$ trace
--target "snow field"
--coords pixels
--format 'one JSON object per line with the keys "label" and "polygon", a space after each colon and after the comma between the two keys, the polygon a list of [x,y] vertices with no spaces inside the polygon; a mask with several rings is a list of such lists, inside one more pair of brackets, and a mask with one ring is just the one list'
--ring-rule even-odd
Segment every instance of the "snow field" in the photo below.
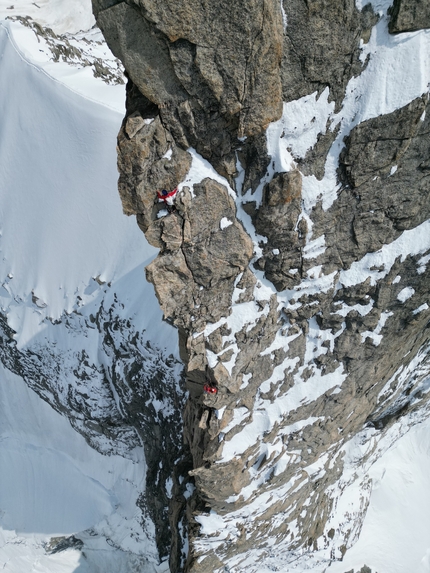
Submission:
{"label": "snow field", "polygon": [[[0,126],[0,152],[2,157],[0,201],[1,229],[0,245],[2,260],[0,268],[4,297],[3,308],[9,311],[9,323],[18,333],[18,345],[24,347],[43,327],[43,318],[57,319],[65,312],[69,313],[91,301],[104,288],[103,284],[114,283],[140,267],[143,278],[143,266],[149,263],[157,251],[146,243],[133,218],[123,217],[116,187],[117,176],[115,140],[123,115],[78,96],[23,59],[9,39],[4,29],[0,27],[0,40],[4,56],[0,62],[0,73],[10,88],[0,93],[0,112],[5,119]],[[152,286],[145,283],[128,285],[123,279],[122,284],[136,307],[138,301],[142,309],[133,308],[145,317],[147,326],[153,320],[160,323],[152,339],[155,344],[175,348],[175,331],[161,321],[161,311],[155,301]]]}
{"label": "snow field", "polygon": [[[116,565],[125,565],[129,557],[126,552],[131,551],[142,558],[145,573],[154,573],[157,554],[153,539],[154,529],[150,522],[146,523],[147,533],[142,532],[140,511],[135,504],[144,486],[146,469],[142,447],[134,451],[133,459],[99,454],[71,427],[69,422],[38,397],[20,378],[1,367],[0,404],[2,414],[0,422],[0,565],[6,573],[20,573],[27,571],[72,573],[75,569],[83,572],[99,571],[95,567],[99,557],[108,552],[113,563],[104,569],[105,573],[117,573]],[[85,535],[85,530],[90,531],[88,548],[99,556],[84,560],[78,550],[69,550],[52,556],[45,553],[44,545],[53,537],[67,536],[81,532]],[[109,537],[120,555],[114,556],[115,549],[105,543]]]}
{"label": "snow field", "polygon": [[[77,355],[85,350],[90,364],[108,367],[108,356],[102,351],[99,331],[87,325],[100,309],[114,309],[114,319],[130,320],[130,328],[150,341],[156,352],[177,355],[177,332],[165,323],[152,287],[145,281],[144,268],[158,252],[147,244],[134,219],[123,216],[118,194],[115,144],[124,109],[124,86],[110,86],[95,78],[89,68],[70,67],[66,62],[53,63],[46,44],[29,29],[9,20],[0,22],[0,76],[2,88],[0,94],[0,307],[14,330],[18,349],[46,348],[51,357],[61,357],[63,376],[55,389],[61,399],[77,381],[63,373],[73,370]],[[144,489],[146,466],[142,447],[115,449],[125,455],[103,455],[91,448],[66,420],[25,385],[22,379],[1,368],[0,379],[0,567],[7,573],[37,572],[42,573],[116,573],[123,571],[150,573],[166,571],[166,564],[158,566],[153,524],[142,515],[135,502]],[[41,0],[37,6],[22,2],[15,12],[38,15],[42,24],[53,25],[57,32],[69,31],[72,17],[74,31],[92,24],[90,0],[70,2]],[[44,546],[53,537],[73,535],[83,540],[85,556],[76,548],[49,555]],[[93,378],[88,383],[88,407],[103,410],[106,406]],[[5,2],[0,2],[0,18],[10,15]],[[90,31],[87,36],[94,42],[100,41],[100,32]],[[112,452],[112,444],[99,444],[100,451]],[[93,55],[101,58],[107,49],[105,43]],[[88,48],[82,33],[76,43]]]}
{"label": "snow field", "polygon": [[40,0],[37,2],[26,0],[20,0],[14,3],[7,0],[0,0],[0,19],[4,19],[11,16],[29,16],[37,21],[42,25],[52,28],[56,34],[69,33],[75,33],[82,30],[87,31],[91,29],[95,24],[95,20],[92,13],[91,0]]}

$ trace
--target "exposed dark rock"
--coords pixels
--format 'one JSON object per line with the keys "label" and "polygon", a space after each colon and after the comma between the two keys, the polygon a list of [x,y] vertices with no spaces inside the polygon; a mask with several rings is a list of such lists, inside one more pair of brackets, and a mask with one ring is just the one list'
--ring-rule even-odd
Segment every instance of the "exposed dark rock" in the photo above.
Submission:
{"label": "exposed dark rock", "polygon": [[[368,567],[365,565],[356,573],[372,573],[372,570]],[[348,573],[354,573],[354,570],[349,570],[351,571],[345,572]]]}
{"label": "exposed dark rock", "polygon": [[[324,236],[325,250],[316,261],[324,266],[325,273],[348,268],[352,262],[394,240],[405,230],[414,228],[430,217],[430,206],[428,200],[430,189],[429,167],[430,159],[428,140],[430,129],[430,119],[428,111],[428,96],[423,96],[390,114],[379,116],[364,122],[353,129],[345,141],[345,147],[340,155],[338,175],[343,186],[338,193],[338,198],[326,212],[317,204],[312,211],[313,237]],[[315,264],[315,259],[302,258],[302,275]],[[270,239],[264,248],[266,252],[277,245]],[[297,260],[304,254],[297,252]],[[296,244],[300,249],[300,240]],[[266,234],[261,228],[260,233]]]}
{"label": "exposed dark rock", "polygon": [[327,124],[325,133],[320,133],[317,137],[317,143],[307,152],[305,157],[297,159],[300,170],[303,175],[314,175],[319,180],[323,180],[327,155],[338,133],[339,127],[331,131],[328,124]]}
{"label": "exposed dark rock", "polygon": [[126,118],[118,137],[118,164],[120,172],[119,189],[124,211],[128,215],[137,214],[139,224],[145,232],[152,221],[156,220],[156,214],[158,210],[156,200],[156,191],[164,188],[172,190],[183,180],[191,165],[191,158],[189,154],[177,146],[169,132],[164,128],[158,116],[146,118],[141,116],[138,110]]}
{"label": "exposed dark rock", "polygon": [[391,10],[391,18],[389,24],[389,31],[392,33],[397,33],[420,30],[426,28],[430,28],[430,6],[426,0],[394,0]]}
{"label": "exposed dark rock", "polygon": [[53,554],[64,551],[68,549],[74,549],[81,550],[83,546],[83,542],[79,539],[72,535],[68,537],[52,537],[49,542],[45,546],[45,551],[49,554]]}
{"label": "exposed dark rock", "polygon": [[265,271],[265,275],[275,286],[280,291],[299,283],[301,278],[302,258],[301,248],[305,243],[306,232],[303,226],[306,222],[299,221],[301,212],[301,175],[299,171],[293,171],[287,173],[275,174],[271,182],[264,187],[262,204],[253,218],[254,225],[258,234],[267,237],[268,241],[263,247],[263,257],[256,262],[258,268]]}
{"label": "exposed dark rock", "polygon": [[123,2],[106,1],[93,2],[93,7],[98,23],[109,43],[112,50],[122,61],[133,83],[145,97],[159,108],[164,126],[171,132],[177,143],[185,149],[191,146],[212,162],[219,172],[232,180],[236,170],[235,149],[241,145],[238,137],[259,135],[268,123],[280,117],[282,110],[281,83],[279,74],[282,52],[282,19],[279,3],[273,0],[232,3],[224,0],[220,3],[202,5],[194,0],[169,1],[158,4],[146,0]]}
{"label": "exposed dark rock", "polygon": [[[364,122],[354,128],[346,141],[346,147],[340,159],[341,168],[345,176],[345,183],[355,190],[374,177],[388,177],[393,166],[402,164],[404,158],[408,164],[411,159],[415,159],[411,169],[415,172],[418,166],[416,160],[421,161],[428,159],[428,149],[427,140],[429,121],[424,119],[424,112],[428,103],[428,95],[416,99],[406,106],[387,115],[382,115]],[[417,149],[408,154],[411,143]]]}
{"label": "exposed dark rock", "polygon": [[329,86],[331,98],[335,100],[337,109],[340,109],[346,86],[350,78],[361,73],[363,66],[358,57],[360,40],[369,41],[371,27],[378,21],[369,3],[360,13],[357,9],[354,0],[347,0],[340,5],[337,0],[284,0],[283,5],[287,20],[287,25],[284,38],[284,49],[281,76],[283,88],[283,100],[288,101],[294,100],[316,91],[320,93]]}
{"label": "exposed dark rock", "polygon": [[242,166],[245,170],[244,179],[242,186],[242,191],[245,192],[249,189],[255,191],[266,172],[271,159],[267,152],[266,134],[262,134],[253,138],[248,138],[238,150],[237,154]]}

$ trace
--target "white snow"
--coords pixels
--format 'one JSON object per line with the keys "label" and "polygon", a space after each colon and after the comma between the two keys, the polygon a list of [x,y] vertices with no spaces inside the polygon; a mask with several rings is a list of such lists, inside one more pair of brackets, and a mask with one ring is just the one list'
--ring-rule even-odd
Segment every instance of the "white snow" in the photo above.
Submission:
{"label": "white snow", "polygon": [[333,563],[326,573],[343,573],[352,569],[359,570],[365,563],[373,571],[380,573],[387,571],[391,573],[428,573],[430,569],[430,496],[428,486],[428,477],[430,470],[430,422],[426,421],[416,426],[394,444],[391,449],[370,468],[369,475],[373,481],[370,503],[359,539],[355,545],[347,551],[342,563]]}
{"label": "white snow", "polygon": [[351,311],[357,311],[361,316],[365,316],[372,310],[374,302],[370,301],[367,305],[358,304],[350,306],[345,303],[339,303],[343,305],[341,308],[336,310],[335,314],[338,314],[344,317],[348,315]]}
{"label": "white snow", "polygon": [[[177,352],[176,332],[164,323],[151,286],[145,285],[143,268],[157,252],[148,246],[133,220],[123,217],[116,189],[115,140],[124,109],[124,86],[107,86],[93,77],[91,71],[51,62],[45,44],[28,29],[9,21],[0,23],[0,75],[8,90],[0,90],[0,224],[0,304],[16,334],[20,349],[40,340],[51,341],[67,351],[71,337],[58,340],[46,318],[55,319],[78,311],[87,317],[104,296],[109,301],[118,292],[125,316],[140,330],[148,329],[153,343]],[[45,573],[143,571],[168,570],[149,563],[155,554],[152,524],[147,523],[148,536],[142,536],[135,500],[144,487],[144,455],[138,447],[132,460],[96,454],[68,424],[10,373],[3,373],[1,430],[2,450],[0,501],[0,565],[9,573],[36,570]],[[382,16],[367,45],[362,44],[362,61],[371,56],[365,72],[350,81],[342,110],[336,115],[327,88],[318,98],[316,92],[284,106],[282,118],[268,127],[267,142],[272,161],[255,195],[248,191],[238,202],[238,215],[254,241],[256,256],[261,250],[250,217],[242,210],[241,201],[260,200],[263,187],[275,172],[290,171],[316,142],[319,134],[340,127],[328,156],[323,179],[303,177],[303,213],[309,228],[303,257],[313,260],[325,251],[325,236],[314,238],[309,213],[318,200],[327,210],[337,196],[336,171],[344,137],[360,122],[399,108],[429,90],[430,30],[390,37],[387,32],[386,10],[391,0],[373,1]],[[424,424],[402,451],[402,441],[380,461],[386,473],[376,464],[370,474],[377,482],[361,539],[333,573],[366,565],[391,573],[430,572],[429,515],[430,503],[425,477],[429,470],[428,426]],[[321,265],[315,265],[297,288],[279,294],[257,271],[256,302],[234,304],[231,316],[205,328],[206,336],[223,324],[232,331],[222,342],[234,352],[226,368],[231,375],[239,352],[234,335],[242,328],[251,329],[269,310],[268,299],[276,293],[280,306],[300,307],[299,297],[357,284],[370,277],[372,285],[388,274],[397,257],[422,254],[416,271],[423,273],[430,258],[430,222],[426,222],[373,253],[367,255],[339,274],[323,275]],[[292,371],[295,384],[273,402],[257,395],[255,412],[238,407],[224,433],[249,419],[249,424],[223,445],[223,462],[255,445],[292,411],[330,391],[337,392],[346,376],[342,366],[326,377],[312,364],[314,358],[333,349],[335,339],[341,332],[322,331],[313,317],[306,338],[305,364],[296,371],[298,358],[281,363],[260,389],[265,392]],[[93,22],[89,0],[44,0],[14,4],[0,0],[0,17],[25,12],[59,33],[89,28]],[[258,495],[251,504],[227,517],[214,513],[199,517],[203,536],[218,532],[218,537],[201,539],[201,547],[216,547],[229,536],[233,540],[241,535],[235,521],[245,523],[296,489],[294,478],[278,490]],[[86,542],[87,563],[76,549],[48,557],[41,543],[50,536],[79,532]],[[191,169],[179,190],[210,177],[226,186],[231,197],[237,197],[228,184],[193,148]],[[291,570],[281,561],[269,558],[256,567],[252,550],[240,567],[252,571]],[[243,495],[251,497],[268,476],[256,466],[250,470],[252,480]],[[365,316],[373,307],[373,300],[364,305],[341,305],[337,313],[343,316],[354,310]],[[265,354],[287,347],[294,337],[280,331]],[[293,565],[296,571],[323,572],[328,561],[311,558],[310,566]],[[391,314],[385,312],[373,332],[362,333],[379,345],[384,324]],[[282,454],[281,444],[259,444],[261,455]],[[280,457],[274,471],[278,476],[298,452]],[[323,473],[324,459],[304,469],[309,475]],[[283,430],[298,431],[319,419],[312,417]],[[412,525],[410,531],[422,530],[414,538],[401,527],[400,514]],[[413,500],[408,506],[396,506],[396,493]],[[89,335],[88,352],[95,361],[98,348]],[[409,286],[398,294],[402,303],[414,294]],[[355,441],[349,456],[360,458],[360,447]],[[238,168],[237,187],[240,191],[245,172]],[[207,351],[209,363],[215,366],[219,356]],[[132,550],[138,562],[131,563],[123,551]],[[219,227],[223,230],[233,223],[224,217]],[[157,400],[153,408],[161,410],[169,405]],[[242,389],[250,383],[250,374],[243,376]],[[122,550],[116,551],[106,543],[107,537]],[[301,376],[309,365],[310,376],[305,382]],[[362,502],[353,490],[355,508]],[[412,313],[428,310],[427,302]],[[233,301],[237,301],[241,291],[236,286]],[[173,482],[167,482],[167,495],[171,495]],[[281,2],[284,29],[288,24]]]}
{"label": "white snow", "polygon": [[309,149],[315,145],[318,134],[326,131],[328,118],[334,111],[335,102],[328,102],[329,88],[326,88],[318,98],[317,92],[288,103],[283,104],[283,114],[280,120],[271,124],[268,128],[267,132],[268,152],[275,161],[278,171],[280,166],[285,167],[280,171],[288,171],[292,164],[292,157],[303,157]]}
{"label": "white snow", "polygon": [[220,229],[223,230],[232,225],[233,223],[227,217],[223,217],[220,222]]}
{"label": "white snow", "polygon": [[418,266],[417,270],[418,274],[420,274],[424,273],[427,267],[426,265],[430,260],[430,254],[429,254],[422,257],[418,260]]}
{"label": "white snow", "polygon": [[[95,78],[91,66],[77,65],[72,66],[61,59],[57,62],[53,61],[53,56],[44,38],[36,35],[31,29],[14,21],[1,21],[2,16],[8,15],[0,8],[0,28],[3,34],[7,34],[19,57],[40,74],[47,75],[52,79],[67,87],[72,91],[99,105],[101,104],[120,113],[123,117],[125,110],[124,85],[109,85],[100,79]],[[81,49],[88,60],[93,60],[97,58],[104,60],[105,64],[110,64],[117,68],[114,58],[105,44],[102,34],[97,28],[84,33],[80,42],[70,38],[70,43]],[[91,44],[85,43],[83,38],[90,40]],[[61,0],[62,4],[66,3]]]}
{"label": "white snow", "polygon": [[305,246],[303,250],[303,259],[312,259],[316,258],[325,251],[325,235],[321,235],[321,236],[315,239],[308,242]]}
{"label": "white snow", "polygon": [[420,313],[424,311],[429,309],[429,305],[426,303],[423,304],[413,311],[413,315],[419,314]]}
{"label": "white snow", "polygon": [[280,0],[280,5],[282,16],[284,32],[286,30],[287,26],[287,16],[284,9],[283,4],[283,0]]}
{"label": "white snow", "polygon": [[[142,516],[135,504],[144,484],[146,468],[142,448],[135,449],[133,460],[115,456],[106,456],[98,453],[70,426],[69,422],[38,397],[21,379],[0,366],[0,407],[1,411],[0,426],[0,567],[8,573],[20,573],[27,571],[72,573],[79,564],[79,570],[90,573],[109,552],[111,564],[105,563],[105,573],[117,573],[117,567],[127,567],[129,556],[124,552],[131,550],[136,554],[145,573],[154,573],[157,559],[153,524],[146,522],[147,534],[143,535],[140,523]],[[85,538],[91,529],[93,540],[89,539],[89,550],[95,553],[84,558],[78,550],[69,550],[57,555],[46,554],[43,546],[50,538],[82,533]],[[124,553],[116,551],[104,541],[108,536]]]}
{"label": "white snow", "polygon": [[228,183],[227,179],[217,173],[210,163],[199,154],[197,152],[194,148],[189,148],[188,151],[192,157],[192,161],[190,169],[184,180],[178,186],[178,192],[182,190],[185,185],[191,187],[191,193],[193,197],[192,187],[193,185],[201,182],[206,178],[210,178],[225,186],[232,197],[236,200],[236,195]]}
{"label": "white snow", "polygon": [[221,420],[223,416],[224,412],[226,408],[226,406],[225,406],[218,410],[215,410],[215,414],[218,420]]}
{"label": "white snow", "polygon": [[95,25],[95,21],[92,11],[91,2],[88,0],[38,0],[37,2],[26,0],[20,0],[17,2],[10,2],[7,0],[0,0],[0,19],[10,16],[29,16],[44,26],[52,28],[56,34],[60,34],[68,32],[73,33],[83,30],[89,30]]}
{"label": "white snow", "polygon": [[404,261],[408,255],[417,255],[425,252],[430,249],[430,221],[426,221],[413,229],[404,231],[396,240],[389,244],[385,245],[376,252],[367,254],[360,260],[352,263],[351,267],[347,270],[342,270],[339,277],[339,283],[346,287],[362,283],[369,277],[373,286],[377,281],[386,276],[391,269],[397,257],[401,256],[401,261]]}
{"label": "white snow", "polygon": [[[92,315],[115,304],[118,319],[129,319],[131,328],[143,335],[147,330],[153,348],[168,349],[168,354],[177,355],[177,332],[165,323],[152,287],[145,282],[144,268],[158,252],[149,246],[133,219],[123,216],[118,194],[115,145],[124,110],[124,86],[106,85],[88,70],[71,67],[65,62],[53,63],[32,31],[15,22],[4,21],[0,23],[0,75],[2,82],[0,97],[0,305],[16,335],[18,347],[25,350],[37,344],[61,355],[63,364],[71,366],[72,354],[85,349],[89,363],[102,365],[109,358],[101,351],[98,331],[81,325]],[[73,571],[113,573],[136,570],[148,573],[167,570],[165,564],[158,567],[153,524],[142,515],[135,502],[145,489],[145,461],[142,447],[117,455],[102,455],[90,447],[65,419],[31,391],[20,378],[1,368],[0,401],[0,528],[0,568],[8,573],[69,573]],[[90,1],[41,0],[37,3],[26,2],[14,3],[16,10],[7,10],[12,3],[0,2],[0,18],[25,10],[44,24],[53,25],[59,33],[93,25]],[[43,546],[52,537],[74,534],[85,542],[85,556],[75,548],[50,556]],[[88,408],[104,410],[103,394],[96,403],[88,382]],[[58,394],[67,393],[73,377],[58,379]],[[89,39],[97,43],[100,32],[89,31]],[[154,408],[165,409],[170,405],[154,403]],[[104,450],[100,436],[100,449],[109,452],[109,439]],[[99,45],[100,57],[107,46]]]}
{"label": "white snow", "polygon": [[[22,347],[40,330],[44,317],[57,319],[65,312],[72,313],[80,296],[81,304],[93,298],[89,288],[101,290],[92,279],[98,277],[100,282],[111,283],[138,269],[143,277],[143,268],[158,251],[148,245],[133,219],[124,217],[116,187],[116,137],[123,115],[76,95],[23,59],[0,26],[0,41],[3,57],[0,61],[0,72],[9,89],[0,91],[2,167],[0,173],[1,250],[0,281],[7,283],[7,294],[2,306],[8,309],[11,327],[18,331],[17,340]],[[133,296],[141,299],[142,312],[148,319],[160,321],[160,336],[153,341],[166,345],[167,339],[175,337],[173,329],[163,325],[152,287],[143,282],[134,286]],[[15,301],[30,301],[32,294],[47,306],[39,305],[37,311]],[[149,295],[140,298],[144,289]]]}
{"label": "white snow", "polygon": [[[223,347],[222,353],[233,350],[232,356],[228,362],[222,363],[231,376],[239,351],[234,334],[238,332],[246,326],[248,332],[255,325],[258,319],[268,314],[269,308],[267,304],[262,311],[256,301],[253,300],[246,303],[238,304],[233,306],[232,311],[229,317],[220,319],[217,323],[207,325],[204,331],[205,338],[222,325],[225,324],[231,330],[231,334],[222,338],[223,346],[228,342],[231,343],[227,346]],[[213,368],[217,362],[217,355],[207,349],[206,353],[209,365]],[[199,332],[195,337],[201,334]]]}
{"label": "white snow", "polygon": [[373,331],[365,331],[361,332],[361,338],[363,342],[368,338],[372,339],[374,345],[377,346],[379,345],[381,341],[383,336],[380,334],[387,321],[389,317],[393,315],[393,312],[382,312],[377,325]]}
{"label": "white snow", "polygon": [[406,287],[400,291],[397,296],[397,300],[398,300],[403,303],[410,298],[415,294],[415,290],[411,287]]}

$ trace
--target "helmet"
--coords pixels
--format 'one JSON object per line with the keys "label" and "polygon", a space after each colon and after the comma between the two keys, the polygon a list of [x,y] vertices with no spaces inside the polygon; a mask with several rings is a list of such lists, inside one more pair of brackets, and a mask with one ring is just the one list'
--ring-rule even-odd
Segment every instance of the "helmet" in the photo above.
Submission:
{"label": "helmet", "polygon": [[161,192],[163,196],[164,196],[168,195],[168,191],[165,189],[164,188]]}

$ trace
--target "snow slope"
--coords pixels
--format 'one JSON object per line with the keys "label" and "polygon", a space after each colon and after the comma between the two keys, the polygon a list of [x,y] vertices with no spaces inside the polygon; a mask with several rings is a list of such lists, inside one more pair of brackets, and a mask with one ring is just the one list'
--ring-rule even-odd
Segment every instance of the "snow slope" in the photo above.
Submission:
{"label": "snow slope", "polygon": [[[2,254],[0,278],[6,285],[2,295],[9,300],[3,305],[11,314],[10,325],[18,331],[19,344],[24,345],[38,329],[44,317],[58,319],[63,312],[71,312],[80,298],[80,305],[84,305],[95,278],[104,283],[112,283],[151,260],[157,250],[148,245],[133,219],[124,217],[116,187],[117,176],[115,142],[122,114],[78,96],[50,77],[31,62],[27,62],[12,43],[3,24],[0,30],[1,51],[0,72],[3,84],[9,87],[0,93],[0,152],[2,159],[0,197],[1,231],[0,247]],[[134,293],[145,306],[142,313],[151,321],[160,322],[161,316],[152,287],[143,283],[135,286]],[[174,330],[163,323],[153,334],[160,335],[153,341],[175,349]],[[16,299],[25,300],[32,295],[39,300],[35,312],[22,312],[17,308],[23,306]]]}
{"label": "snow slope", "polygon": [[369,506],[359,540],[347,553],[342,563],[333,563],[326,573],[344,573],[353,569],[358,570],[365,564],[378,573],[428,573],[430,569],[430,495],[428,487],[428,478],[430,470],[430,423],[426,421],[413,427],[408,433],[394,444],[369,470],[369,477],[373,480]]}
{"label": "snow slope", "polygon": [[[116,573],[120,570],[127,570],[129,562],[136,561],[144,573],[155,573],[157,557],[153,539],[153,526],[148,522],[146,535],[142,533],[140,512],[135,504],[144,484],[146,468],[142,448],[136,448],[133,461],[119,456],[105,456],[92,449],[64,418],[43,401],[18,377],[1,367],[0,402],[1,411],[0,424],[0,568],[9,573],[21,573],[30,571],[64,573],[75,571],[84,573],[102,570],[106,573]],[[52,537],[68,536],[86,530],[86,558],[75,548],[60,553],[46,554],[45,547]],[[116,550],[106,543],[108,538],[116,546]]]}
{"label": "snow slope", "polygon": [[87,0],[40,0],[36,2],[25,0],[20,0],[17,2],[11,2],[8,0],[0,0],[0,16],[2,19],[10,16],[29,16],[38,21],[41,25],[51,27],[55,33],[60,34],[67,32],[74,33],[83,30],[90,30],[95,23],[91,7],[91,2]]}
{"label": "snow slope", "polygon": [[[45,347],[57,355],[62,367],[56,398],[74,391],[73,360],[83,350],[100,369],[109,358],[101,351],[99,333],[85,326],[102,306],[116,309],[116,319],[129,319],[131,331],[146,336],[161,355],[177,355],[177,332],[161,320],[162,315],[152,287],[145,282],[144,268],[157,252],[149,246],[134,219],[123,216],[116,184],[117,179],[115,143],[124,108],[124,85],[108,85],[94,76],[88,66],[72,67],[65,62],[53,63],[31,29],[9,20],[0,23],[0,307],[14,331],[19,351]],[[145,489],[146,464],[142,446],[123,447],[123,455],[101,455],[89,445],[70,423],[27,387],[21,378],[2,368],[0,374],[0,568],[7,573],[28,572],[48,573],[142,571],[146,573],[160,572],[152,522],[142,515],[135,502]],[[6,2],[0,2],[0,18],[13,13],[42,15],[41,22],[55,27],[58,32],[78,30],[93,25],[89,2],[42,1],[39,10],[33,2],[15,4],[17,10],[8,12]],[[85,558],[78,548],[50,554],[44,548],[51,538],[76,534],[84,543]],[[89,383],[87,407],[102,410],[105,405]],[[100,437],[98,449],[112,453],[112,447]],[[94,40],[94,31],[89,31],[90,40]]]}

